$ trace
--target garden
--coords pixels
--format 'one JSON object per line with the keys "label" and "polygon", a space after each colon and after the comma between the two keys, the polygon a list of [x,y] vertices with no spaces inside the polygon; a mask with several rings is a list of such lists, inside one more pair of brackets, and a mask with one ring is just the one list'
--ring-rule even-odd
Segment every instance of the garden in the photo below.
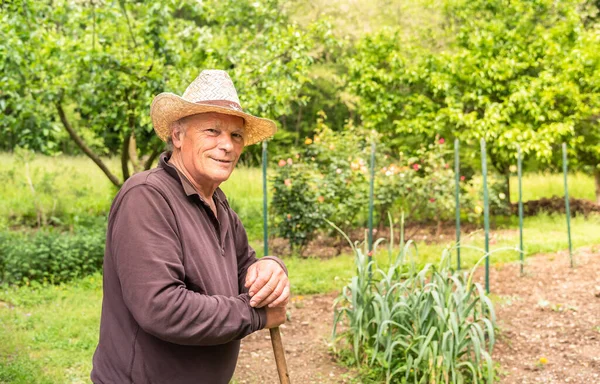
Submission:
{"label": "garden", "polygon": [[[201,68],[227,68],[246,111],[276,120],[279,130],[267,143],[247,147],[230,179],[221,185],[259,257],[270,253],[282,258],[288,269],[292,292],[286,323],[280,327],[292,382],[316,383],[600,383],[600,324],[595,311],[600,299],[600,79],[600,11],[595,1],[488,1],[355,1],[173,1],[157,2],[55,1],[50,4],[20,0],[0,5],[0,309],[0,383],[87,383],[98,338],[102,294],[102,268],[108,212],[116,192],[131,175],[154,167],[165,145],[154,134],[148,111],[153,96],[165,90],[180,94]],[[244,338],[233,383],[275,383],[277,376],[268,330]]]}

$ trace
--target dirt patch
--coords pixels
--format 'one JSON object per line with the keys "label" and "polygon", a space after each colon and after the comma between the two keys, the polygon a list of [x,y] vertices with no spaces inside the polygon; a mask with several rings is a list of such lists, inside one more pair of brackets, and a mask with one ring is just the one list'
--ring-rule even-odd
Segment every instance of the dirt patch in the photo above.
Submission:
{"label": "dirt patch", "polygon": [[[566,210],[565,205],[565,198],[554,196],[550,198],[542,198],[538,200],[531,200],[523,203],[523,211],[525,216],[535,216],[542,212],[549,213],[554,213],[565,214]],[[572,216],[582,215],[586,217],[593,213],[600,213],[600,205],[595,203],[595,202],[583,199],[569,198],[570,211]],[[512,211],[516,216],[518,213],[518,204],[516,203],[511,204]]]}
{"label": "dirt patch", "polygon": [[541,256],[529,259],[525,269],[525,277],[519,277],[519,264],[506,265],[490,274],[490,289],[497,299],[496,309],[499,329],[498,342],[494,351],[494,360],[501,364],[501,383],[600,383],[600,275],[600,251],[589,249],[576,254],[576,268],[570,269],[568,252]]}
{"label": "dirt patch", "polygon": [[[500,384],[552,383],[556,384],[571,383],[584,384],[600,382],[600,251],[597,247],[578,251],[575,256],[576,268],[570,269],[568,253],[563,252],[529,258],[525,267],[525,275],[520,277],[519,264],[509,264],[493,268],[490,275],[490,285],[496,310],[498,331],[497,342],[493,355],[494,361],[500,364]],[[332,305],[336,294],[329,295],[295,296],[290,305],[291,318],[281,330],[292,382],[311,383],[351,383],[356,376],[356,372],[337,365],[329,352],[329,346],[333,315]],[[235,376],[238,383],[252,384],[259,383],[279,383],[268,331],[261,331],[244,339]],[[479,271],[477,278],[483,283],[483,272]]]}
{"label": "dirt patch", "polygon": [[[351,377],[356,376],[353,372],[336,364],[329,351],[329,347],[333,318],[333,302],[336,294],[324,295],[298,296],[293,297],[289,306],[289,320],[280,328],[291,382],[309,384],[349,383]],[[255,333],[243,339],[239,358],[234,378],[240,384],[254,384],[279,383],[269,332],[264,330]]]}

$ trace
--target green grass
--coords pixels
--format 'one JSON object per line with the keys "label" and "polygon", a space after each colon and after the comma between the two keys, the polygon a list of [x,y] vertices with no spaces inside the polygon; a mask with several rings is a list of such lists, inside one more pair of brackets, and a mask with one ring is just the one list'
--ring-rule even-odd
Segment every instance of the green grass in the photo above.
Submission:
{"label": "green grass", "polygon": [[[116,190],[96,165],[89,158],[60,156],[52,157],[38,155],[28,163],[28,168],[12,154],[0,153],[0,220],[0,224],[15,224],[32,223],[36,221],[36,212],[41,211],[49,222],[53,216],[63,221],[77,221],[79,216],[83,215],[96,216],[107,213]],[[116,168],[116,160],[105,160],[112,168]],[[34,193],[28,181],[28,175],[33,185]]]}
{"label": "green grass", "polygon": [[0,383],[28,384],[33,383],[78,383],[89,382],[89,374],[91,370],[91,359],[97,343],[101,298],[101,276],[96,274],[66,285],[11,288],[0,291],[0,300],[12,304],[14,308],[0,306]]}
{"label": "green grass", "polygon": [[[548,198],[554,196],[564,197],[564,178],[563,174],[539,174],[524,174],[522,181],[523,201],[537,200],[543,197]],[[568,174],[569,197],[584,199],[595,201],[595,189],[594,180],[591,175],[580,173]],[[511,194],[511,202],[518,202],[518,178],[514,175],[510,180]]]}
{"label": "green grass", "polygon": [[263,197],[262,170],[259,168],[254,168],[238,166],[227,181],[221,184],[221,188],[225,193],[231,206],[239,216],[251,240],[262,239],[263,235]]}

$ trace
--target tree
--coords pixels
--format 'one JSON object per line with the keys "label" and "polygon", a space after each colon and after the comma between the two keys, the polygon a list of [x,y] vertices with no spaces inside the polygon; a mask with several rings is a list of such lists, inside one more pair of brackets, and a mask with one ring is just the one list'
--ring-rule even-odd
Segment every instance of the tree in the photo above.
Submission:
{"label": "tree", "polygon": [[549,163],[561,141],[574,136],[576,125],[589,118],[589,110],[580,94],[580,84],[563,75],[568,59],[575,51],[585,29],[574,1],[530,0],[463,0],[446,2],[444,8],[446,35],[456,36],[447,46],[437,50],[401,43],[399,30],[383,31],[358,42],[356,56],[350,60],[349,81],[352,90],[360,99],[359,112],[364,123],[388,134],[393,145],[406,152],[414,151],[415,143],[433,139],[437,133],[447,138],[458,137],[476,152],[480,138],[486,139],[491,164],[508,180],[510,165],[516,161],[516,146],[520,145],[525,155]]}
{"label": "tree", "polygon": [[[8,117],[1,122],[4,134],[15,143],[48,153],[58,150],[65,131],[78,148],[100,167],[114,185],[119,186],[133,172],[149,168],[164,146],[153,133],[148,108],[154,95],[166,90],[181,94],[202,68],[227,68],[238,88],[245,109],[251,113],[273,118],[290,112],[290,102],[306,79],[306,71],[311,62],[309,53],[312,37],[288,22],[277,0],[251,1],[217,1],[113,2],[90,2],[55,1],[50,4],[21,0],[2,8],[2,36],[5,42],[0,47],[0,67],[7,70],[7,77],[2,79],[7,90],[0,94],[0,106]],[[121,177],[116,176],[103,161],[101,155],[118,155],[121,159]],[[21,136],[27,126],[31,136]]]}

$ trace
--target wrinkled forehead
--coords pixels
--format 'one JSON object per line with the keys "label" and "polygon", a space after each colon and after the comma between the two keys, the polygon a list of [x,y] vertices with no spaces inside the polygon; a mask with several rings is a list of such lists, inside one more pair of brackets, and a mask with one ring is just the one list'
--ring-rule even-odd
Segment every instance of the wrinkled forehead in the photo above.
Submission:
{"label": "wrinkled forehead", "polygon": [[244,131],[245,123],[244,119],[242,117],[212,112],[190,115],[179,120],[184,126],[189,127],[199,128],[211,126],[217,128],[232,131]]}

